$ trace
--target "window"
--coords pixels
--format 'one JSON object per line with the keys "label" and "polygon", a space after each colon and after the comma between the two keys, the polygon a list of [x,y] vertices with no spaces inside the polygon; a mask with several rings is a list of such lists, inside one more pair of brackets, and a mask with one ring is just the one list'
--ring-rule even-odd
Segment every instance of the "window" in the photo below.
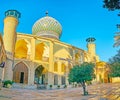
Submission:
{"label": "window", "polygon": [[65,76],[62,76],[61,79],[62,85],[66,84],[65,83]]}
{"label": "window", "polygon": [[58,70],[58,66],[56,61],[54,64],[54,71],[57,72]]}
{"label": "window", "polygon": [[66,67],[64,63],[62,63],[61,68],[61,72],[66,72]]}
{"label": "window", "polygon": [[58,76],[56,75],[54,75],[54,85],[58,85]]}
{"label": "window", "polygon": [[72,67],[70,63],[68,65],[68,70],[70,71]]}

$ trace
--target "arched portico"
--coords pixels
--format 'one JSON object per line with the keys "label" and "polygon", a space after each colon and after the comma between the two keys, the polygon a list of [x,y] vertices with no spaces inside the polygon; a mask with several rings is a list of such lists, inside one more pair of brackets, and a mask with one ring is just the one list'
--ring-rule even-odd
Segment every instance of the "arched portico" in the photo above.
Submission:
{"label": "arched portico", "polygon": [[17,83],[23,83],[28,84],[28,69],[26,65],[22,62],[21,62],[17,64],[16,64],[13,70],[13,81]]}
{"label": "arched portico", "polygon": [[43,85],[47,83],[46,76],[47,70],[44,66],[43,68],[43,65],[39,65],[35,70],[35,74],[34,77],[35,75],[34,79],[34,83],[37,84],[43,84]]}

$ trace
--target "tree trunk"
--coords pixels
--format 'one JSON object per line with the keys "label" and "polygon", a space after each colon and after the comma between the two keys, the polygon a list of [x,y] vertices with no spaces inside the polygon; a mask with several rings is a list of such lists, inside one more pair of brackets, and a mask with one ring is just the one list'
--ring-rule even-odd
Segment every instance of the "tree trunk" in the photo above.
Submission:
{"label": "tree trunk", "polygon": [[83,89],[84,95],[86,95],[86,87],[84,82]]}
{"label": "tree trunk", "polygon": [[83,95],[86,95],[86,87],[85,82],[82,83],[83,91]]}

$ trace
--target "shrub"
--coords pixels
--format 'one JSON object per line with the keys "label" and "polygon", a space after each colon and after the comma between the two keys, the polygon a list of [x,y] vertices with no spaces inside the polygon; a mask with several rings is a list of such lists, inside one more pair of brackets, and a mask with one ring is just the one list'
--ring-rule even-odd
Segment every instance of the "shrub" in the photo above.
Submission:
{"label": "shrub", "polygon": [[67,85],[65,83],[64,88],[67,88]]}
{"label": "shrub", "polygon": [[3,81],[3,86],[6,87],[8,86],[9,85],[7,84],[12,85],[14,82],[10,80],[7,80]]}
{"label": "shrub", "polygon": [[60,86],[60,85],[57,86],[59,90]]}
{"label": "shrub", "polygon": [[52,85],[48,85],[50,86],[51,89],[52,87]]}

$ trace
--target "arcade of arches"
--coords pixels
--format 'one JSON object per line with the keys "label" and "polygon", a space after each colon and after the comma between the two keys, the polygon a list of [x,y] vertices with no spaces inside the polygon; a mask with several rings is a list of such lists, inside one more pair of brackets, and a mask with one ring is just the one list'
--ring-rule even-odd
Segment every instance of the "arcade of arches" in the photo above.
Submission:
{"label": "arcade of arches", "polygon": [[[28,77],[29,71],[27,66],[22,62],[21,62],[17,64],[16,64],[13,70],[13,81],[16,83],[21,83],[28,84]],[[46,82],[45,77],[46,72],[47,74],[47,69],[46,69],[41,65],[40,65],[35,69],[35,73],[34,77],[35,75],[34,79],[34,83],[37,84],[45,84],[45,80]]]}

